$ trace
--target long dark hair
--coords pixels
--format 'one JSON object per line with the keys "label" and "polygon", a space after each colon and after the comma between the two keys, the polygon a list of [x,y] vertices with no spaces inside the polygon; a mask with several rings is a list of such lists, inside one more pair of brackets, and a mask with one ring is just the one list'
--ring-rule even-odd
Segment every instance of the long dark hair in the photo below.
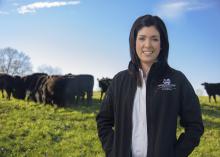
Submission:
{"label": "long dark hair", "polygon": [[137,80],[137,82],[138,86],[142,86],[142,80],[140,76],[139,69],[140,68],[141,68],[140,60],[137,55],[136,50],[136,41],[137,35],[139,30],[146,26],[148,27],[151,26],[155,26],[155,27],[158,31],[160,35],[161,44],[161,48],[157,61],[160,62],[168,64],[167,62],[169,49],[169,44],[167,30],[165,25],[163,21],[157,16],[148,15],[144,15],[136,19],[131,29],[129,39],[130,49],[130,53],[131,61],[128,68],[131,73],[134,74]]}

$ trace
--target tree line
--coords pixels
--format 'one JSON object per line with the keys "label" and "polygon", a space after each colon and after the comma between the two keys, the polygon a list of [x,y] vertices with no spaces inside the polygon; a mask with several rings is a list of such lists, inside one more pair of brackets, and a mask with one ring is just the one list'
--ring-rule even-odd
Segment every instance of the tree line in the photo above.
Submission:
{"label": "tree line", "polygon": [[[9,47],[5,47],[7,48],[0,48],[0,73],[5,73],[11,75],[16,75],[23,76],[29,74],[33,72],[33,66],[31,62],[31,60],[29,56],[23,52],[16,49]],[[37,68],[37,72],[43,72],[49,74],[61,74],[62,72],[63,71],[59,68],[50,66],[51,65],[44,64],[42,65],[41,65]]]}

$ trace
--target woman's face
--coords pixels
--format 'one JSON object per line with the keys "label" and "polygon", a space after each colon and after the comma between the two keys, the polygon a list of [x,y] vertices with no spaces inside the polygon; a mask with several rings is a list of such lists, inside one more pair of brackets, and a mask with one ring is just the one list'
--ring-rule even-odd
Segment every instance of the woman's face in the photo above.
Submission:
{"label": "woman's face", "polygon": [[160,38],[160,34],[158,30],[157,30],[155,26],[151,26],[147,27],[145,26],[139,30],[137,35],[136,42],[136,52],[139,58],[142,65],[151,65],[156,61],[161,49]]}

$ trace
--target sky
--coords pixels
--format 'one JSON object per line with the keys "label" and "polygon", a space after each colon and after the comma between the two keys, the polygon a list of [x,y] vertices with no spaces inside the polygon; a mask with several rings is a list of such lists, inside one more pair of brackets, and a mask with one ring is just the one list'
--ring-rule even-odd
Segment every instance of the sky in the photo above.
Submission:
{"label": "sky", "polygon": [[189,80],[198,94],[206,94],[201,83],[205,82],[214,83],[220,82],[220,0],[118,0],[112,0],[110,1],[102,0],[6,0],[0,0],[0,48],[11,47],[19,51],[23,52],[31,58],[32,67],[35,72],[39,66],[46,64],[61,69],[63,74],[69,73],[76,74],[92,74],[95,78],[95,90],[98,89],[97,82],[97,78],[107,77],[111,78],[121,70],[127,69],[128,63],[130,59],[129,52],[129,35],[131,27],[136,18],[143,15],[148,14],[156,15],[161,17],[165,23],[167,27],[170,45],[169,56],[168,61],[170,66],[183,72]]}

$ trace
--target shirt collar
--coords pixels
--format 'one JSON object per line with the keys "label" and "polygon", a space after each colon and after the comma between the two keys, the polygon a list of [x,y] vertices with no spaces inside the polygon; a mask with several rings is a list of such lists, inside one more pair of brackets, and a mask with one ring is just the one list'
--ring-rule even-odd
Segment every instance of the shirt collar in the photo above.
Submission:
{"label": "shirt collar", "polygon": [[[141,75],[142,80],[146,81],[148,76],[149,72],[145,72],[140,68],[139,67],[139,71]],[[145,74],[146,77],[144,77],[144,72]]]}

